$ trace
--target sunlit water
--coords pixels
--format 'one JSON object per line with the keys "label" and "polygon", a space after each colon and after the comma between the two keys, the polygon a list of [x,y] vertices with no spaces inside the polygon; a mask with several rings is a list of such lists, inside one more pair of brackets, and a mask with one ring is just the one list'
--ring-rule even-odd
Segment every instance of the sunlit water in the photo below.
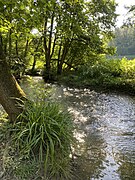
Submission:
{"label": "sunlit water", "polygon": [[64,87],[56,87],[56,91],[55,96],[59,96],[68,106],[74,117],[75,124],[77,125],[77,129],[75,133],[75,136],[78,142],[74,151],[74,156],[76,164],[76,172],[77,176],[76,179],[87,180],[89,179],[94,180],[130,180],[135,179],[135,99],[132,97],[126,95],[97,93],[88,89],[79,89]]}
{"label": "sunlit water", "polygon": [[42,93],[46,93],[45,88],[51,87],[53,91],[52,97],[58,101],[64,104],[73,115],[74,120],[76,127],[74,134],[76,138],[76,144],[73,148],[74,169],[73,169],[75,176],[73,180],[135,180],[135,98],[125,95],[116,94],[110,93],[98,93],[94,91],[87,89],[78,89],[55,85],[45,85],[42,80],[43,79],[36,77],[38,78],[34,78],[34,84],[32,78],[28,81],[23,81],[22,86],[27,94],[32,94],[32,96],[36,94],[35,92],[41,89]]}

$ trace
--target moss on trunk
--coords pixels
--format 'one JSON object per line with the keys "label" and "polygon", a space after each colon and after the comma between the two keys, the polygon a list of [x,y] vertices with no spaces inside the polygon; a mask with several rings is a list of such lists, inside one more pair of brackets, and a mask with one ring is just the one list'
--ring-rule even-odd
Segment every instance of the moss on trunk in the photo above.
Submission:
{"label": "moss on trunk", "polygon": [[18,115],[22,112],[22,108],[18,105],[17,99],[25,99],[25,94],[17,82],[14,77],[11,73],[10,68],[9,68],[4,55],[2,47],[2,40],[0,43],[0,103],[3,107],[7,113],[11,121],[15,121]]}

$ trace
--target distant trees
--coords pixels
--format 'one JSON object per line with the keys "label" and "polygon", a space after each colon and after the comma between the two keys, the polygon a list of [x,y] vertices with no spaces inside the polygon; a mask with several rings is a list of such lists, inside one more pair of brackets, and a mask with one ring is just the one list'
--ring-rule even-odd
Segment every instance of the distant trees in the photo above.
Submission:
{"label": "distant trees", "polygon": [[135,55],[135,28],[133,27],[121,27],[116,29],[115,30],[115,37],[111,43],[112,44],[117,47],[116,53],[119,55]]}
{"label": "distant trees", "polygon": [[125,22],[124,22],[122,27],[118,28],[115,29],[115,39],[110,43],[117,47],[117,54],[120,55],[135,55],[135,5],[131,5],[130,7],[127,7],[128,12],[128,16]]}

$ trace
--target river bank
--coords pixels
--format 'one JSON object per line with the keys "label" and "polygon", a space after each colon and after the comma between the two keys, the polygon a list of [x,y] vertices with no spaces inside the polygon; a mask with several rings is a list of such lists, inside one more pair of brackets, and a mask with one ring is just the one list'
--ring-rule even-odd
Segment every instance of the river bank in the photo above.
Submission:
{"label": "river bank", "polygon": [[100,77],[96,78],[81,77],[81,76],[75,73],[69,73],[68,75],[62,76],[58,78],[58,84],[61,84],[66,85],[70,87],[81,88],[87,88],[98,91],[99,92],[117,92],[115,93],[119,92],[123,94],[135,95],[135,78],[130,79],[109,77],[108,78],[104,78]]}
{"label": "river bank", "polygon": [[[25,90],[29,97],[34,97],[39,89],[43,94],[47,88],[50,89],[51,97],[65,106],[72,115],[74,123],[76,127],[74,132],[74,136],[76,139],[76,144],[72,150],[73,152],[72,161],[73,159],[73,167],[72,169],[74,176],[71,180],[102,180],[119,180],[128,179],[133,180],[135,173],[135,154],[134,150],[135,146],[135,106],[135,99],[129,95],[117,93],[100,92],[87,88],[78,88],[54,84],[45,84],[41,77],[34,77],[36,78],[31,78],[22,82],[22,86],[24,90]],[[2,176],[3,180],[14,180],[13,176],[6,175]],[[28,166],[25,170],[34,168],[37,164],[31,164],[31,162],[27,162]],[[37,179],[42,179],[42,177],[37,176]],[[9,173],[13,174],[14,171],[11,172],[9,168]],[[31,180],[30,177],[26,179]],[[36,179],[36,175],[34,174]]]}
{"label": "river bank", "polygon": [[126,58],[109,60],[104,58],[102,58],[96,60],[92,62],[91,61],[86,63],[82,66],[79,67],[76,71],[72,71],[63,73],[63,75],[58,78],[58,82],[59,82],[72,87],[86,88],[93,89],[100,92],[100,91],[107,92],[112,92],[112,93],[116,91],[127,94],[134,95],[135,95],[135,59],[133,60],[127,60]]}

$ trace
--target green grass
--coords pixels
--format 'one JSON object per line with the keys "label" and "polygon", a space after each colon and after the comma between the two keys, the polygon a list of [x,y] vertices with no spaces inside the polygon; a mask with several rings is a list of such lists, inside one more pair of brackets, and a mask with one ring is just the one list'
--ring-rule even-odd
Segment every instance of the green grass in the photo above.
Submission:
{"label": "green grass", "polygon": [[44,177],[46,179],[54,179],[52,178],[59,179],[70,179],[71,173],[71,160],[70,156],[71,152],[71,146],[73,143],[73,123],[70,114],[57,103],[50,101],[45,101],[43,98],[42,101],[39,97],[39,101],[27,101],[24,105],[24,112],[18,117],[18,121],[14,124],[9,124],[8,121],[5,125],[5,131],[2,132],[4,137],[6,133],[6,128],[10,135],[8,138],[10,137],[8,149],[9,153],[12,147],[14,156],[7,155],[6,157],[11,160],[9,166],[5,165],[7,167],[12,167],[14,173],[18,178],[23,179],[31,179],[33,172],[37,172],[36,176]]}

